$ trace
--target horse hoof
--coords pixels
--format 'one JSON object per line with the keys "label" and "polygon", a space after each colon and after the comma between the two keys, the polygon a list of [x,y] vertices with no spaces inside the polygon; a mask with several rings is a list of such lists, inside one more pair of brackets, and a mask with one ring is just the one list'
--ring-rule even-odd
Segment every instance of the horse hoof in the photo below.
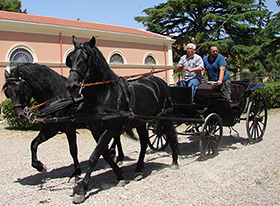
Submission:
{"label": "horse hoof", "polygon": [[120,180],[117,185],[117,187],[124,187],[126,185],[126,181],[124,180]]}
{"label": "horse hoof", "polygon": [[74,204],[78,204],[81,203],[85,201],[85,195],[83,195],[75,194],[74,199],[73,197],[73,202]]}
{"label": "horse hoof", "polygon": [[77,176],[75,178],[75,183],[78,183],[82,178],[83,177]]}
{"label": "horse hoof", "polygon": [[179,169],[179,165],[175,164],[176,165],[172,165],[171,168],[173,170],[178,170]]}
{"label": "horse hoof", "polygon": [[117,164],[118,166],[122,166],[123,164],[123,162],[122,161],[118,161]]}
{"label": "horse hoof", "polygon": [[45,165],[43,165],[43,168],[41,172],[44,173],[48,172],[47,171],[47,166]]}
{"label": "horse hoof", "polygon": [[136,172],[134,175],[134,180],[137,181],[141,180],[143,177],[143,173],[141,172]]}

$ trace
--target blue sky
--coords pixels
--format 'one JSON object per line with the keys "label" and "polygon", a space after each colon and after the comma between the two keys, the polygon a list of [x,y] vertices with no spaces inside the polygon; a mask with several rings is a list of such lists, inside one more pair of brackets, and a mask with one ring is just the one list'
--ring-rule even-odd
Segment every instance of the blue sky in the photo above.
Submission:
{"label": "blue sky", "polygon": [[[141,16],[145,15],[141,12],[146,8],[152,7],[159,4],[168,1],[166,0],[102,0],[104,1],[98,0],[83,0],[79,1],[75,0],[49,0],[45,1],[29,0],[21,0],[22,4],[22,9],[27,9],[27,13],[30,14],[46,16],[62,18],[77,20],[78,18],[83,21],[94,22],[113,25],[123,26],[142,29],[143,27],[142,23],[137,23],[134,19],[135,16]],[[280,9],[280,7],[276,7],[276,0],[266,0],[267,4],[269,10],[277,13]]]}

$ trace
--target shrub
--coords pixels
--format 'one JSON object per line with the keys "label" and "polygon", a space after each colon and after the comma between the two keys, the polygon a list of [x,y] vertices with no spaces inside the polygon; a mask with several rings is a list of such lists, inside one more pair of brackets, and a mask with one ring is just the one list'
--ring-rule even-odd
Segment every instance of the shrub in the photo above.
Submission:
{"label": "shrub", "polygon": [[254,91],[252,95],[256,94],[257,93],[261,93],[264,97],[266,101],[268,109],[269,108],[279,108],[280,106],[280,83],[278,82],[274,82],[276,83],[266,83],[265,86],[260,88],[255,91]]}
{"label": "shrub", "polygon": [[[13,129],[28,130],[36,130],[40,129],[40,124],[39,122],[35,122],[34,124],[29,123],[29,121],[27,120],[22,121],[18,120],[15,118],[15,114],[13,108],[12,101],[11,99],[7,99],[1,102],[1,107],[3,115],[3,118],[7,120],[8,125],[12,127]],[[33,102],[32,106],[36,104],[35,103],[33,100],[34,104]]]}

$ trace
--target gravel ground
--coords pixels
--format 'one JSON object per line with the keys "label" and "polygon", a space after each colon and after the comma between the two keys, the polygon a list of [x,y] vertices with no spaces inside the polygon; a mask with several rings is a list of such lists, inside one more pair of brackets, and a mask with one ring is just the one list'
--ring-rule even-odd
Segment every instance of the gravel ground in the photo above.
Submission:
{"label": "gravel ground", "polygon": [[[199,156],[198,137],[194,136],[178,136],[181,152],[179,158],[180,170],[171,170],[169,167],[172,161],[170,147],[162,152],[155,153],[148,149],[145,160],[144,179],[137,181],[130,181],[125,187],[114,187],[117,183],[115,175],[105,162],[101,158],[92,176],[86,200],[82,205],[280,205],[280,154],[279,150],[280,144],[279,136],[280,130],[280,110],[270,110],[267,128],[263,141],[255,144],[243,145],[242,142],[247,138],[244,121],[234,127],[240,132],[240,138],[230,137],[227,128],[224,128],[224,141],[219,155],[204,162]],[[4,123],[0,123],[0,154],[1,158],[0,167],[1,179],[0,192],[0,205],[72,205],[74,181],[68,182],[68,178],[73,169],[72,160],[68,150],[68,146],[65,135],[61,134],[41,145],[38,150],[38,158],[48,166],[48,173],[39,173],[30,166],[30,143],[38,132],[29,132],[9,130]],[[139,151],[139,142],[122,137],[123,148],[126,158],[122,166],[124,174],[128,181],[132,178]],[[87,160],[96,145],[89,132],[85,130],[79,130],[78,138],[79,158],[84,176],[87,166]]]}

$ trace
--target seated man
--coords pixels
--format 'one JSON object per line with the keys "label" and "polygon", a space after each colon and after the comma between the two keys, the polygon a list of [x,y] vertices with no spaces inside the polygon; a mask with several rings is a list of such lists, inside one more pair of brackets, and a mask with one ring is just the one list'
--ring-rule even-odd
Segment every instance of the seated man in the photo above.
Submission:
{"label": "seated man", "polygon": [[[205,56],[203,59],[205,67],[205,69],[207,72],[208,77],[208,81],[216,81],[217,85],[222,85],[222,95],[230,104],[231,102],[230,98],[231,96],[231,85],[230,74],[226,68],[227,64],[225,58],[220,54],[218,54],[218,51],[217,46],[212,45],[209,49],[209,55]],[[203,73],[204,75],[204,70]]]}
{"label": "seated man", "polygon": [[174,85],[175,87],[178,86],[184,86],[191,87],[192,89],[192,98],[194,98],[194,95],[197,88],[200,83],[201,83],[202,73],[201,71],[204,70],[204,66],[202,58],[199,55],[195,54],[196,50],[196,45],[192,43],[188,43],[190,44],[187,44],[187,54],[182,56],[178,63],[176,67],[176,69],[183,69],[184,75],[183,80],[181,80]]}

